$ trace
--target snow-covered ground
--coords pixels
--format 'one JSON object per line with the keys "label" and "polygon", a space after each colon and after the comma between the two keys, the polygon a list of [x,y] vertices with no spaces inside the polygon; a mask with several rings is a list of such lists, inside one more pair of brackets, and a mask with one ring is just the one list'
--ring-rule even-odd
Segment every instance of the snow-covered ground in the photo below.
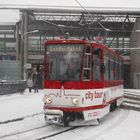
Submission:
{"label": "snow-covered ground", "polygon": [[[26,94],[20,95],[22,94],[16,94],[0,96],[0,140],[25,140],[40,139],[63,140],[67,139],[68,140],[74,140],[72,139],[79,140],[123,140],[140,140],[140,112],[138,111],[129,110],[123,109],[118,109],[115,111],[110,113],[102,119],[101,123],[98,125],[94,126],[90,126],[80,127],[72,129],[70,127],[66,127],[51,125],[46,125],[44,120],[43,113],[43,104],[42,100],[44,93],[43,89],[38,92],[40,93],[29,93],[27,89],[25,93]],[[62,133],[59,132],[64,132]],[[58,134],[56,135],[53,134]]]}
{"label": "snow-covered ground", "polygon": [[41,91],[40,89],[40,93],[29,93],[27,89],[23,95],[19,94],[13,94],[8,95],[0,96],[0,122],[2,122],[4,121],[18,118],[30,115],[43,112],[43,104],[42,99],[44,94],[42,89]]}

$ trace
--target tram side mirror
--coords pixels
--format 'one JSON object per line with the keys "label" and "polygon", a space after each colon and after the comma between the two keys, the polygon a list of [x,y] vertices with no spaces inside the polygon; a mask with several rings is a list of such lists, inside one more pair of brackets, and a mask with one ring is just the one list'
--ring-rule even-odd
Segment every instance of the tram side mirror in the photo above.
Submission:
{"label": "tram side mirror", "polygon": [[100,67],[100,71],[101,73],[105,73],[105,66],[103,62]]}

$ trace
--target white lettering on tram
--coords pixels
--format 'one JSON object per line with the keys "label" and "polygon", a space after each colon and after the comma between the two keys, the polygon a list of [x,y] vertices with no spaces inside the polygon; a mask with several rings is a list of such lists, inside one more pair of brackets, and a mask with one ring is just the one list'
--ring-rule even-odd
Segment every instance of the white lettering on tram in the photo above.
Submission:
{"label": "white lettering on tram", "polygon": [[85,99],[90,99],[91,101],[95,98],[102,98],[103,96],[103,92],[95,92],[97,91],[92,92],[88,91],[85,95]]}

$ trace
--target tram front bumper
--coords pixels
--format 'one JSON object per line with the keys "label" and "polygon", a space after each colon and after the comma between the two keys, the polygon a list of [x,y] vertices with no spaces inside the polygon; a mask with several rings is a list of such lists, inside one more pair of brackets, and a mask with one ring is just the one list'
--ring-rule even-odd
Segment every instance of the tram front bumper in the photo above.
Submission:
{"label": "tram front bumper", "polygon": [[62,124],[63,112],[60,110],[47,110],[44,112],[44,116],[46,123],[53,124]]}

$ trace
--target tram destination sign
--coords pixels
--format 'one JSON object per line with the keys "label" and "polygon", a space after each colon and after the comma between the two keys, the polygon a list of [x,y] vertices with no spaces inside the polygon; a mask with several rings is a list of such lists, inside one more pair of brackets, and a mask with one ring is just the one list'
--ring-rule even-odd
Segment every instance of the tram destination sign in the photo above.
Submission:
{"label": "tram destination sign", "polygon": [[49,45],[47,49],[47,51],[52,52],[81,52],[82,50],[82,46],[78,44],[79,45]]}

